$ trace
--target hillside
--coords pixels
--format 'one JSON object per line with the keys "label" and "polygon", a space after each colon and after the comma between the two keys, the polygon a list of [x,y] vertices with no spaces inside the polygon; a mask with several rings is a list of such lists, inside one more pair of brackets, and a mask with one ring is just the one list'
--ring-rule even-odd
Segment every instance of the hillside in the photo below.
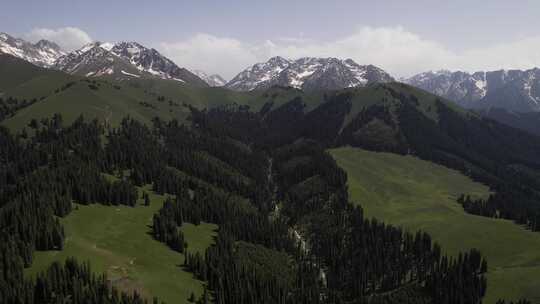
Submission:
{"label": "hillside", "polygon": [[493,303],[501,297],[517,299],[524,297],[534,301],[540,300],[540,294],[535,285],[534,279],[540,275],[540,265],[537,260],[540,250],[540,235],[526,230],[506,220],[485,218],[465,213],[460,205],[456,203],[457,197],[463,193],[475,196],[487,196],[488,188],[453,170],[409,156],[402,156],[386,153],[378,153],[352,148],[340,148],[329,151],[337,162],[347,173],[349,190],[352,201],[361,204],[367,216],[376,218],[392,224],[402,226],[411,231],[423,230],[429,232],[442,246],[443,250],[452,254],[468,248],[478,248],[486,257],[489,264],[487,296],[484,303]]}
{"label": "hillside", "polygon": [[531,112],[523,113],[510,111],[500,108],[489,108],[491,109],[478,110],[478,113],[483,116],[492,119],[509,126],[523,130],[535,135],[540,136],[540,112]]}
{"label": "hillside", "polygon": [[183,121],[190,111],[183,105],[191,105],[201,109],[229,104],[251,104],[257,110],[268,101],[272,100],[277,103],[282,103],[293,95],[300,95],[304,93],[285,90],[272,90],[267,93],[241,93],[219,88],[207,88],[185,85],[173,80],[149,79],[138,79],[126,81],[117,81],[109,77],[88,78],[69,75],[61,72],[44,69],[8,55],[0,55],[0,96],[6,99],[10,97],[20,100],[34,101],[34,103],[18,110],[14,116],[1,123],[18,131],[25,126],[34,118],[38,120],[44,117],[49,117],[56,113],[61,113],[66,123],[70,123],[81,114],[90,119],[96,118],[102,122],[116,127],[123,117],[130,116],[146,123],[156,116],[168,120],[175,118]]}
{"label": "hillside", "polygon": [[186,105],[194,106],[199,109],[220,107],[233,104],[247,105],[252,112],[261,112],[264,123],[268,128],[267,136],[273,137],[288,136],[285,142],[298,137],[312,138],[330,145],[352,145],[374,150],[416,154],[423,158],[465,168],[475,175],[496,182],[502,179],[493,175],[496,167],[520,164],[535,168],[540,166],[540,161],[535,157],[540,146],[538,139],[463,109],[448,101],[419,89],[399,83],[373,84],[365,87],[323,92],[304,92],[295,88],[273,87],[263,91],[245,92],[230,91],[224,88],[203,88],[184,85],[176,81],[156,79],[138,79],[126,81],[116,81],[108,77],[84,78],[38,68],[28,63],[6,56],[2,56],[0,78],[15,75],[3,84],[3,98],[13,97],[19,100],[31,101],[13,109],[1,124],[13,129],[20,130],[32,120],[51,116],[56,113],[61,113],[65,123],[70,123],[82,114],[88,119],[96,118],[106,125],[117,126],[123,117],[129,116],[148,124],[155,116],[167,120],[174,118],[184,122],[190,113]]}
{"label": "hillside", "polygon": [[[26,145],[19,142],[5,129],[1,129],[2,153],[7,152],[9,161],[2,166],[0,217],[0,253],[4,259],[12,259],[10,271],[1,275],[19,277],[9,283],[17,285],[22,282],[43,282],[43,274],[69,264],[73,257],[82,262],[89,261],[91,266],[81,266],[92,274],[107,276],[92,283],[85,282],[85,292],[97,285],[109,295],[122,293],[123,304],[126,296],[151,300],[154,296],[167,303],[188,303],[189,298],[208,298],[206,277],[199,274],[195,263],[219,236],[232,237],[226,231],[239,231],[231,226],[221,227],[225,222],[243,220],[241,227],[249,226],[254,218],[266,222],[266,216],[258,213],[255,200],[248,200],[240,196],[252,197],[255,189],[260,189],[259,182],[265,182],[265,158],[230,139],[213,137],[190,130],[171,122],[163,123],[159,129],[151,129],[138,120],[124,118],[117,132],[105,131],[100,124],[79,119],[65,128],[56,116],[39,122],[41,127]],[[25,287],[14,287],[2,279],[0,286],[2,299],[16,296],[14,291],[34,295],[41,302],[48,302],[39,291],[22,291]],[[276,259],[287,260],[288,256],[271,249],[252,247],[246,254],[276,255]],[[39,150],[60,161],[36,158]],[[14,179],[10,178],[15,166],[22,169]],[[242,252],[239,263],[249,262]],[[253,243],[257,241],[246,237],[244,241]],[[24,195],[39,190],[39,195]],[[24,268],[25,277],[20,276]]]}
{"label": "hillside", "polygon": [[[41,78],[51,82],[62,81],[59,78],[69,79],[70,77],[60,72],[49,70],[36,66],[16,57],[9,55],[0,53],[0,94],[6,91],[23,85],[31,80]],[[33,95],[38,96],[40,92],[32,92]],[[35,88],[31,89],[35,91]]]}

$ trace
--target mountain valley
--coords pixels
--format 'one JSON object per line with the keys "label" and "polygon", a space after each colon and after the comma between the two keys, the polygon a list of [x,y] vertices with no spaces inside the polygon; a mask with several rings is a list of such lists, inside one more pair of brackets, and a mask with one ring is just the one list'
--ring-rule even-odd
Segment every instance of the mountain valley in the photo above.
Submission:
{"label": "mountain valley", "polygon": [[527,304],[540,302],[540,293],[534,285],[540,272],[540,158],[538,69],[468,73],[443,71],[424,73],[399,81],[381,68],[347,59],[310,57],[288,59],[278,56],[245,69],[228,81],[217,74],[182,68],[156,50],[135,42],[93,42],[68,53],[47,39],[32,43],[0,33],[0,270],[0,303],[82,303],[124,304],[163,303],[358,303]]}

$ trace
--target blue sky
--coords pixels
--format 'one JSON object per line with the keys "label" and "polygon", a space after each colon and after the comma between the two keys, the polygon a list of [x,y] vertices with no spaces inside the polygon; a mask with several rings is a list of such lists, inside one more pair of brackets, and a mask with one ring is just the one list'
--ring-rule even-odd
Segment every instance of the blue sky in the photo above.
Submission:
{"label": "blue sky", "polygon": [[19,0],[15,1],[3,1],[0,22],[0,31],[31,40],[49,38],[70,49],[89,40],[110,41],[133,40],[156,48],[181,65],[189,68],[221,73],[227,78],[256,61],[265,61],[269,56],[280,55],[287,57],[314,56],[349,57],[362,64],[373,63],[399,76],[406,76],[428,69],[461,69],[470,70],[508,68],[526,68],[540,65],[540,55],[533,48],[540,45],[540,1],[435,1],[319,1],[315,0],[263,1],[211,1],[207,0],[191,1],[56,0],[42,1]]}

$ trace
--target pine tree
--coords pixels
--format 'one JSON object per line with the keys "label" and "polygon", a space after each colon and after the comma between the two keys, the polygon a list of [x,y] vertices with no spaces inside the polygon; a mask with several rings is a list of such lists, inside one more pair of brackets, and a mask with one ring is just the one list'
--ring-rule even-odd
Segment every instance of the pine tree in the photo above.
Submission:
{"label": "pine tree", "polygon": [[146,206],[150,206],[150,201],[149,194],[145,192],[144,193],[144,205]]}

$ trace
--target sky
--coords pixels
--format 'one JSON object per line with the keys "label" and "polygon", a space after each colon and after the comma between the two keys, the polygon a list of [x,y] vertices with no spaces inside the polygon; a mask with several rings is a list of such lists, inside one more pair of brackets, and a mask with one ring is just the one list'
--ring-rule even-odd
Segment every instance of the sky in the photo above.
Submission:
{"label": "sky", "polygon": [[507,69],[527,69],[540,65],[540,1],[534,0],[449,1],[429,0],[388,1],[338,0],[331,1],[313,0],[244,0],[196,0],[192,1],[170,0],[139,1],[113,0],[47,0],[1,0],[0,31],[31,41],[46,39],[54,41],[67,50],[72,50],[92,41],[135,41],[156,49],[183,67],[202,70],[209,74],[217,73],[228,79],[252,64],[265,61],[274,55],[293,59],[306,56],[350,58],[361,64],[373,64],[384,69],[396,77],[407,77],[424,71],[445,69],[469,71]]}

